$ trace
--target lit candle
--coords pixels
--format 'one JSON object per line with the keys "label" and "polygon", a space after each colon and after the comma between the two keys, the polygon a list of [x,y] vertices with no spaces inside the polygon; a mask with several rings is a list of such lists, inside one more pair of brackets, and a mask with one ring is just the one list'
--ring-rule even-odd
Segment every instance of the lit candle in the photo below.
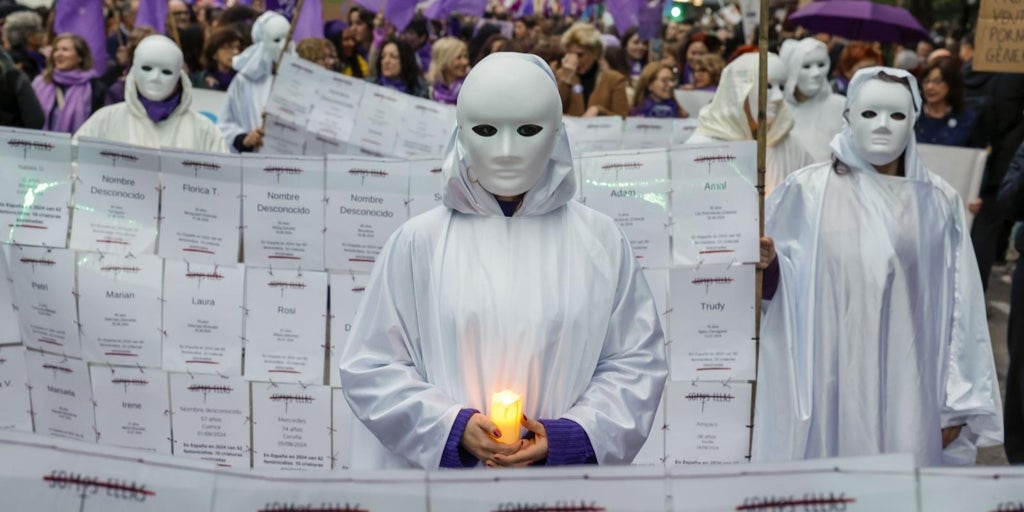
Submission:
{"label": "lit candle", "polygon": [[522,412],[522,397],[510,390],[506,390],[492,394],[491,407],[491,420],[501,432],[501,437],[496,439],[499,443],[513,444],[519,441]]}

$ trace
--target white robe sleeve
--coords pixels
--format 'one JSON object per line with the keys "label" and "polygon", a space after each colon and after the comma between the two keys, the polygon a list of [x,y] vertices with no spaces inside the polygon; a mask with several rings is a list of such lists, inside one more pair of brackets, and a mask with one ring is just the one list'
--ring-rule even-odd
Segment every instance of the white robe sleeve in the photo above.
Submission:
{"label": "white robe sleeve", "polygon": [[1002,408],[987,321],[984,296],[961,200],[955,192],[950,192],[953,201],[952,220],[958,231],[959,245],[955,253],[956,272],[951,337],[948,356],[942,413],[942,427],[965,425],[956,441],[942,451],[945,464],[968,465],[975,463],[977,447],[998,445],[1003,442]]}
{"label": "white robe sleeve", "polygon": [[412,267],[427,260],[417,257],[409,230],[403,226],[390,238],[381,251],[365,289],[363,301],[354,321],[352,331],[340,359],[340,376],[344,393],[355,415],[387,449],[421,468],[439,468],[445,444],[456,417],[462,407],[426,379],[419,369],[423,367],[419,343],[417,309],[413,290],[417,285]]}
{"label": "white robe sleeve", "polygon": [[245,127],[247,117],[242,110],[252,101],[244,95],[243,87],[240,80],[233,80],[228,88],[224,105],[218,116],[218,127],[226,146],[234,153],[238,153],[233,144],[234,139],[240,134],[244,134],[250,132]]}
{"label": "white robe sleeve", "polygon": [[582,395],[563,417],[575,421],[586,431],[593,447],[599,464],[629,464],[642,447],[648,436],[665,384],[667,369],[663,334],[653,297],[626,237],[622,234],[621,241],[622,260],[616,294],[603,345],[595,372]]}

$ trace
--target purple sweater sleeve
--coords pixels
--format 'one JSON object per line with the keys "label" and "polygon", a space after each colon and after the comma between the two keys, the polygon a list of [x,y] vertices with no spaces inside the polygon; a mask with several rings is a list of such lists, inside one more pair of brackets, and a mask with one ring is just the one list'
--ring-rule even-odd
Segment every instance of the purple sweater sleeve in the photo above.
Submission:
{"label": "purple sweater sleeve", "polygon": [[577,465],[588,464],[597,464],[596,456],[589,437],[581,426],[572,420],[563,419],[546,420],[542,419],[538,421],[544,425],[548,439],[548,456],[545,464],[549,466]]}
{"label": "purple sweater sleeve", "polygon": [[477,465],[479,461],[471,454],[460,445],[461,438],[465,430],[472,415],[480,411],[473,409],[462,409],[457,416],[445,445],[440,464],[441,468],[457,468],[472,467]]}
{"label": "purple sweater sleeve", "polygon": [[780,268],[777,256],[764,271],[762,278],[762,300],[772,300],[778,288],[780,281]]}

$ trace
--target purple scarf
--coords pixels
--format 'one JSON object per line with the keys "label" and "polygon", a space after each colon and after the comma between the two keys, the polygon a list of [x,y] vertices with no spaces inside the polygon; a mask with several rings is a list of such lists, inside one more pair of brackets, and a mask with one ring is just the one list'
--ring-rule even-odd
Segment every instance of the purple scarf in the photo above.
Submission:
{"label": "purple scarf", "polygon": [[386,87],[392,88],[404,93],[408,93],[408,87],[405,82],[400,79],[393,79],[382,76],[380,76],[379,81],[379,85]]}
{"label": "purple scarf", "polygon": [[164,100],[158,101],[150,100],[138,94],[138,98],[143,106],[150,120],[155,124],[168,118],[174,110],[180,104],[181,96],[181,92],[179,91],[170,97]]}
{"label": "purple scarf", "polygon": [[[88,70],[54,71],[52,84],[44,81],[41,74],[33,82],[33,88],[46,115],[43,130],[73,133],[84,123],[91,113],[92,105],[92,89],[90,80],[98,75],[93,69]],[[58,108],[56,101],[58,86],[64,86],[64,108]]]}
{"label": "purple scarf", "polygon": [[451,83],[450,85],[446,85],[441,81],[435,82],[433,91],[434,99],[438,103],[453,105],[457,104],[457,100],[459,93],[464,81],[464,78],[459,78]]}

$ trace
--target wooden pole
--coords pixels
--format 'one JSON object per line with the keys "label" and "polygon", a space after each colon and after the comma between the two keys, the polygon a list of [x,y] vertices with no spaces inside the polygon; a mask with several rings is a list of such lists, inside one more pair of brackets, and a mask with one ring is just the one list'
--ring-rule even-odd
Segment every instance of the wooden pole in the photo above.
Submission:
{"label": "wooden pole", "polygon": [[[760,16],[758,28],[758,51],[759,57],[758,82],[757,143],[757,181],[759,221],[759,236],[763,238],[765,222],[764,214],[765,198],[766,157],[767,147],[766,143],[767,127],[766,112],[768,71],[767,67],[768,55],[769,0],[760,0]],[[758,372],[757,364],[759,356],[761,325],[761,303],[763,287],[763,271],[759,270],[756,275],[755,306],[755,376]],[[751,449],[752,443],[753,428],[758,427],[754,423],[754,413],[756,401],[757,385],[756,380],[752,387],[752,395],[750,418]]]}

